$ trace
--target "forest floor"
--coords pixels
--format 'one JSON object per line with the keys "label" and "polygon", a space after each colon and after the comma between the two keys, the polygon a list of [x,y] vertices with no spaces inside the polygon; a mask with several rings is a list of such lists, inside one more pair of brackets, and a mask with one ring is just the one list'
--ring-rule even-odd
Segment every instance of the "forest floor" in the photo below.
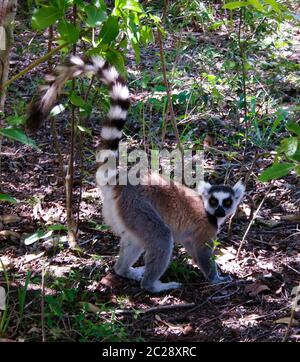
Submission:
{"label": "forest floor", "polygon": [[[58,159],[51,135],[51,125],[48,121],[35,137],[38,149],[4,140],[2,151],[2,191],[18,199],[17,205],[0,204],[0,254],[3,265],[0,282],[4,288],[9,284],[7,329],[0,340],[51,341],[113,341],[279,341],[284,338],[291,315],[292,289],[300,285],[299,179],[294,174],[272,183],[260,183],[257,177],[264,168],[271,164],[270,150],[275,148],[281,133],[277,133],[267,142],[251,142],[245,153],[237,135],[240,126],[235,113],[230,112],[230,87],[223,90],[224,101],[208,101],[199,112],[197,105],[201,98],[198,94],[202,71],[217,74],[218,63],[223,62],[227,52],[228,40],[222,30],[209,33],[190,31],[169,35],[165,43],[168,67],[173,67],[173,91],[185,99],[176,98],[175,110],[179,120],[179,130],[185,146],[206,140],[205,153],[205,173],[213,183],[233,182],[242,177],[247,180],[247,194],[230,230],[227,222],[218,236],[219,246],[218,262],[223,273],[230,274],[234,281],[221,285],[209,285],[180,245],[175,247],[171,265],[163,277],[163,281],[175,280],[183,283],[182,289],[156,295],[141,291],[138,283],[120,278],[112,272],[119,246],[118,239],[104,226],[101,214],[101,200],[94,181],[94,147],[101,127],[95,114],[88,123],[93,137],[84,138],[84,145],[76,154],[76,170],[74,184],[74,209],[78,211],[79,221],[78,240],[83,252],[74,252],[67,248],[65,229],[50,231],[50,225],[65,224],[65,192],[63,183],[58,174]],[[153,45],[142,52],[141,65],[133,65],[132,56],[128,56],[130,86],[133,102],[126,132],[129,148],[159,144],[164,105],[153,102],[161,96],[160,89],[156,86],[161,84],[158,47]],[[29,31],[21,15],[17,18],[15,44],[12,54],[11,77],[43,54],[47,48],[46,37]],[[24,110],[47,68],[47,64],[43,64],[12,85],[9,90],[6,113],[13,114]],[[284,107],[293,106],[300,95],[299,85],[277,77],[278,67],[273,69],[262,70],[261,77],[269,79],[272,84],[272,96]],[[300,30],[290,39],[294,42],[282,57],[295,67],[288,71],[299,79],[300,67]],[[65,163],[67,162],[70,132],[67,121],[68,111],[57,116],[57,132]],[[300,315],[297,311],[286,339],[293,341],[300,341]],[[168,125],[164,146],[172,149],[176,144],[172,128]],[[49,231],[48,237],[28,241],[28,237],[39,230]],[[146,123],[146,140],[143,131],[143,119],[152,119]],[[257,213],[247,235],[246,230],[252,219],[253,213]],[[79,156],[83,155],[83,168],[79,167]],[[214,62],[207,63],[214,49]],[[238,259],[237,252],[245,235]],[[186,93],[193,86],[193,94]],[[197,54],[207,55],[197,59]]]}

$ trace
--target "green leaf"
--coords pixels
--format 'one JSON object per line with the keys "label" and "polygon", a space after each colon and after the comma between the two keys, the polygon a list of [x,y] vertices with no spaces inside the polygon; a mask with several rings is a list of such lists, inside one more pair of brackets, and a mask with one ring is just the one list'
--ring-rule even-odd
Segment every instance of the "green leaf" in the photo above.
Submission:
{"label": "green leaf", "polygon": [[221,20],[219,21],[217,21],[212,24],[209,26],[209,30],[215,30],[219,29],[223,24],[224,26],[225,21]]}
{"label": "green leaf", "polygon": [[51,4],[59,10],[61,15],[63,16],[65,13],[68,7],[71,5],[72,1],[73,0],[50,0]]}
{"label": "green leaf", "polygon": [[280,13],[281,11],[279,4],[275,1],[277,0],[264,0],[264,2],[268,4],[272,7],[275,12]]}
{"label": "green leaf", "polygon": [[59,105],[54,106],[51,111],[50,114],[51,117],[53,117],[61,113],[65,110],[65,106],[63,104],[59,104]]}
{"label": "green leaf", "polygon": [[61,224],[54,224],[48,227],[49,232],[50,230],[53,231],[68,231],[68,228],[65,226]]}
{"label": "green leaf", "polygon": [[77,125],[77,127],[81,132],[86,133],[91,136],[92,134],[91,130],[81,125]]}
{"label": "green leaf", "polygon": [[298,141],[297,137],[288,137],[290,138],[286,138],[281,141],[281,144],[278,150],[280,151],[278,152],[284,152],[288,158],[294,155],[297,150],[298,145]]}
{"label": "green leaf", "polygon": [[43,6],[34,13],[32,19],[32,23],[33,27],[37,30],[42,30],[48,27],[53,24],[59,19],[60,15],[59,10],[53,6]]}
{"label": "green leaf", "polygon": [[298,147],[297,151],[293,154],[294,155],[290,157],[290,159],[298,162],[299,164],[300,162],[300,150]]}
{"label": "green leaf", "polygon": [[273,179],[277,179],[287,175],[294,167],[294,164],[292,163],[279,163],[281,164],[275,163],[270,167],[263,171],[261,175],[259,176],[259,180],[263,182],[266,182]]}
{"label": "green leaf", "polygon": [[131,45],[134,51],[137,64],[141,63],[140,62],[140,48],[138,44],[133,41],[131,41]]}
{"label": "green leaf", "polygon": [[263,6],[262,5],[259,0],[248,0],[248,4],[249,2],[253,7],[262,12],[266,11],[265,10]]}
{"label": "green leaf", "polygon": [[4,202],[17,203],[17,200],[16,199],[12,197],[7,194],[0,194],[0,201]]}
{"label": "green leaf", "polygon": [[151,28],[152,27],[146,26],[142,26],[140,30],[140,39],[143,45],[147,45],[149,43],[154,41],[154,37],[153,32]]}
{"label": "green leaf", "polygon": [[100,43],[108,44],[112,41],[118,36],[119,32],[118,18],[114,16],[110,16],[103,26],[100,33],[99,38],[99,40],[102,42]]}
{"label": "green leaf", "polygon": [[78,107],[84,108],[86,107],[86,103],[83,98],[77,95],[73,92],[72,92],[69,97],[70,100],[72,104]]}
{"label": "green leaf", "polygon": [[64,20],[63,20],[59,22],[58,26],[58,30],[63,40],[64,40],[69,43],[76,43],[79,38],[80,34],[80,32],[78,28],[73,24]]}
{"label": "green leaf", "polygon": [[112,49],[110,50],[108,50],[106,54],[106,57],[109,63],[115,66],[119,73],[126,77],[126,72],[123,54],[122,52]]}
{"label": "green leaf", "polygon": [[4,128],[0,129],[0,134],[11,139],[18,141],[26,145],[28,145],[37,148],[36,144],[32,139],[28,138],[26,134],[20,129],[14,128]]}
{"label": "green leaf", "polygon": [[270,139],[272,135],[273,135],[277,128],[284,119],[284,115],[283,114],[279,114],[275,120],[274,121],[271,128],[270,132],[268,136],[268,139]]}
{"label": "green leaf", "polygon": [[100,25],[107,19],[107,15],[105,11],[101,8],[97,8],[97,7],[92,5],[88,5],[85,7],[85,11],[87,15],[87,19],[86,22],[87,26],[92,27],[96,27]]}
{"label": "green leaf", "polygon": [[142,13],[144,12],[142,7],[141,6],[137,1],[133,0],[127,0],[125,5],[123,7],[122,5],[122,10],[130,10],[138,13]]}
{"label": "green leaf", "polygon": [[286,126],[286,128],[290,131],[294,133],[298,136],[300,137],[300,127],[299,123],[295,122],[291,121],[293,122],[288,122]]}
{"label": "green leaf", "polygon": [[81,7],[82,9],[84,6],[84,1],[82,0],[72,0],[75,2],[73,3]]}
{"label": "green leaf", "polygon": [[95,230],[102,231],[106,231],[110,230],[110,227],[109,226],[104,224],[100,225],[99,224],[95,224],[93,228]]}
{"label": "green leaf", "polygon": [[223,8],[226,9],[232,10],[241,8],[242,7],[249,5],[249,3],[245,1],[233,1],[235,2],[231,2],[224,5]]}
{"label": "green leaf", "polygon": [[23,124],[24,124],[24,116],[15,115],[11,115],[11,116],[6,117],[6,122],[11,126],[19,126]]}
{"label": "green leaf", "polygon": [[43,230],[39,229],[38,231],[28,237],[24,240],[25,245],[30,245],[39,240],[42,239],[46,238],[52,235],[53,231],[53,230],[46,232]]}

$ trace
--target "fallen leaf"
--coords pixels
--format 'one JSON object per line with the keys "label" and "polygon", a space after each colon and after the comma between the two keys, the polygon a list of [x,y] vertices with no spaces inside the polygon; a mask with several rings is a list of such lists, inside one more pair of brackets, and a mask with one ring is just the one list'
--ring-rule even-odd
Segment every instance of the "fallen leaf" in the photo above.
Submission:
{"label": "fallen leaf", "polygon": [[243,213],[248,217],[250,217],[251,213],[251,208],[250,206],[246,204],[243,204],[239,206],[239,209],[242,210]]}
{"label": "fallen leaf", "polygon": [[258,322],[257,320],[261,317],[257,314],[249,314],[251,315],[247,315],[239,319],[240,324],[244,326],[252,326],[252,327],[258,324]]}
{"label": "fallen leaf", "polygon": [[1,231],[0,232],[0,241],[1,239],[4,240],[10,240],[14,241],[19,240],[21,236],[16,232],[8,230],[3,230]]}
{"label": "fallen leaf", "polygon": [[100,313],[101,311],[101,309],[95,305],[91,303],[87,302],[80,302],[79,304],[84,307],[85,307],[87,311],[91,312],[97,314],[95,313]]}
{"label": "fallen leaf", "polygon": [[56,265],[54,266],[50,266],[48,271],[50,272],[48,273],[56,277],[63,277],[67,275],[68,275],[72,268],[72,266],[60,266]]}
{"label": "fallen leaf", "polygon": [[44,252],[42,252],[38,254],[29,254],[25,255],[25,257],[24,264],[29,263],[32,261],[33,261],[40,258],[41,257],[46,253]]}
{"label": "fallen leaf", "polygon": [[231,248],[221,248],[220,251],[222,254],[217,257],[218,262],[222,265],[225,265],[228,261],[233,260],[236,258],[236,251]]}
{"label": "fallen leaf", "polygon": [[[279,324],[285,324],[289,325],[291,320],[291,318],[289,317],[284,317],[279,319],[275,321],[274,322],[274,323]],[[295,327],[299,326],[299,321],[295,319],[293,319],[291,323],[292,328],[293,327]]]}
{"label": "fallen leaf", "polygon": [[203,141],[203,145],[204,149],[207,149],[214,146],[215,144],[215,138],[211,135],[207,134],[204,139]]}
{"label": "fallen leaf", "polygon": [[3,214],[5,215],[0,215],[0,221],[4,224],[8,224],[15,223],[21,221],[21,218],[17,215]]}
{"label": "fallen leaf", "polygon": [[168,322],[164,320],[163,321],[159,315],[155,315],[155,319],[159,322],[163,323],[164,324],[171,329],[183,329],[185,326],[185,324],[180,324],[176,325],[170,322]]}
{"label": "fallen leaf", "polygon": [[194,333],[195,331],[194,325],[191,323],[190,323],[184,327],[183,332],[184,335],[189,335]]}
{"label": "fallen leaf", "polygon": [[284,221],[289,221],[300,222],[300,214],[294,214],[290,215],[284,215],[279,218]]}
{"label": "fallen leaf", "polygon": [[7,270],[13,267],[14,267],[13,259],[9,257],[4,255],[5,256],[1,256],[0,271],[4,270],[3,269],[3,267]]}
{"label": "fallen leaf", "polygon": [[281,224],[282,222],[282,221],[271,219],[267,220],[261,219],[256,219],[256,222],[266,227],[268,227],[272,228],[277,226]]}
{"label": "fallen leaf", "polygon": [[41,328],[39,328],[35,326],[33,326],[33,327],[28,330],[30,331],[27,331],[27,334],[33,334],[35,333],[40,335],[41,333]]}
{"label": "fallen leaf", "polygon": [[120,286],[121,285],[121,281],[120,280],[116,275],[112,274],[109,274],[107,275],[101,279],[100,283],[106,286],[111,288]]}
{"label": "fallen leaf", "polygon": [[265,291],[269,291],[270,289],[267,285],[263,284],[259,281],[256,281],[250,285],[247,285],[245,288],[245,293],[248,294],[253,297],[258,295],[258,294],[263,292]]}

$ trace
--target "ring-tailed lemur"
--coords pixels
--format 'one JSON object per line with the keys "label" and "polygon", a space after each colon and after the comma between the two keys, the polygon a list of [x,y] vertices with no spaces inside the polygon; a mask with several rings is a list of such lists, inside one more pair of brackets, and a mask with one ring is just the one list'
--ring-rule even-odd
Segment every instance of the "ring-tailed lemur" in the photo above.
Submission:
{"label": "ring-tailed lemur", "polygon": [[[104,220],[121,239],[120,244],[120,253],[114,269],[118,275],[141,282],[141,287],[150,292],[159,292],[180,287],[182,284],[175,282],[163,283],[159,280],[166,270],[170,262],[174,242],[181,242],[193,258],[203,273],[206,279],[213,283],[225,282],[230,280],[230,276],[220,277],[214,260],[212,242],[216,235],[220,226],[226,218],[234,213],[244,194],[245,187],[239,181],[234,187],[224,186],[213,186],[205,182],[199,183],[198,192],[172,182],[167,182],[160,176],[156,174],[148,174],[147,184],[135,186],[129,185],[103,185],[103,167],[109,159],[118,157],[118,147],[122,134],[122,129],[126,121],[129,104],[129,91],[124,81],[115,68],[99,57],[84,59],[72,56],[68,65],[57,67],[53,76],[47,76],[48,86],[44,88],[43,94],[30,107],[27,123],[28,129],[36,129],[48,115],[55,103],[66,81],[82,74],[90,73],[98,77],[109,88],[111,99],[111,106],[107,119],[102,122],[101,143],[96,156],[97,166],[96,179],[103,197],[103,212]],[[144,251],[145,267],[132,267]]]}

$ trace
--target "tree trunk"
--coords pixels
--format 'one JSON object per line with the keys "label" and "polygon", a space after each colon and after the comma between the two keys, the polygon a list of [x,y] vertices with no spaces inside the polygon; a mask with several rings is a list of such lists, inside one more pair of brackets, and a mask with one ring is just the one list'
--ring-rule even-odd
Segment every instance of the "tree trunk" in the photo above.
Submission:
{"label": "tree trunk", "polygon": [[[16,14],[17,6],[17,0],[0,0],[0,128],[3,128],[4,124],[4,119],[3,115],[4,111],[4,107],[6,96],[6,90],[1,88],[8,78],[9,64],[9,53],[12,45],[13,39],[13,22]],[[1,161],[2,141],[3,137],[0,133],[0,192],[2,189],[2,166]]]}
{"label": "tree trunk", "polygon": [[13,22],[16,14],[17,4],[17,0],[0,0],[0,112],[4,112],[4,105],[6,97],[6,94],[5,90],[1,89],[2,86],[8,78],[9,62],[9,53],[12,45],[13,39]]}

